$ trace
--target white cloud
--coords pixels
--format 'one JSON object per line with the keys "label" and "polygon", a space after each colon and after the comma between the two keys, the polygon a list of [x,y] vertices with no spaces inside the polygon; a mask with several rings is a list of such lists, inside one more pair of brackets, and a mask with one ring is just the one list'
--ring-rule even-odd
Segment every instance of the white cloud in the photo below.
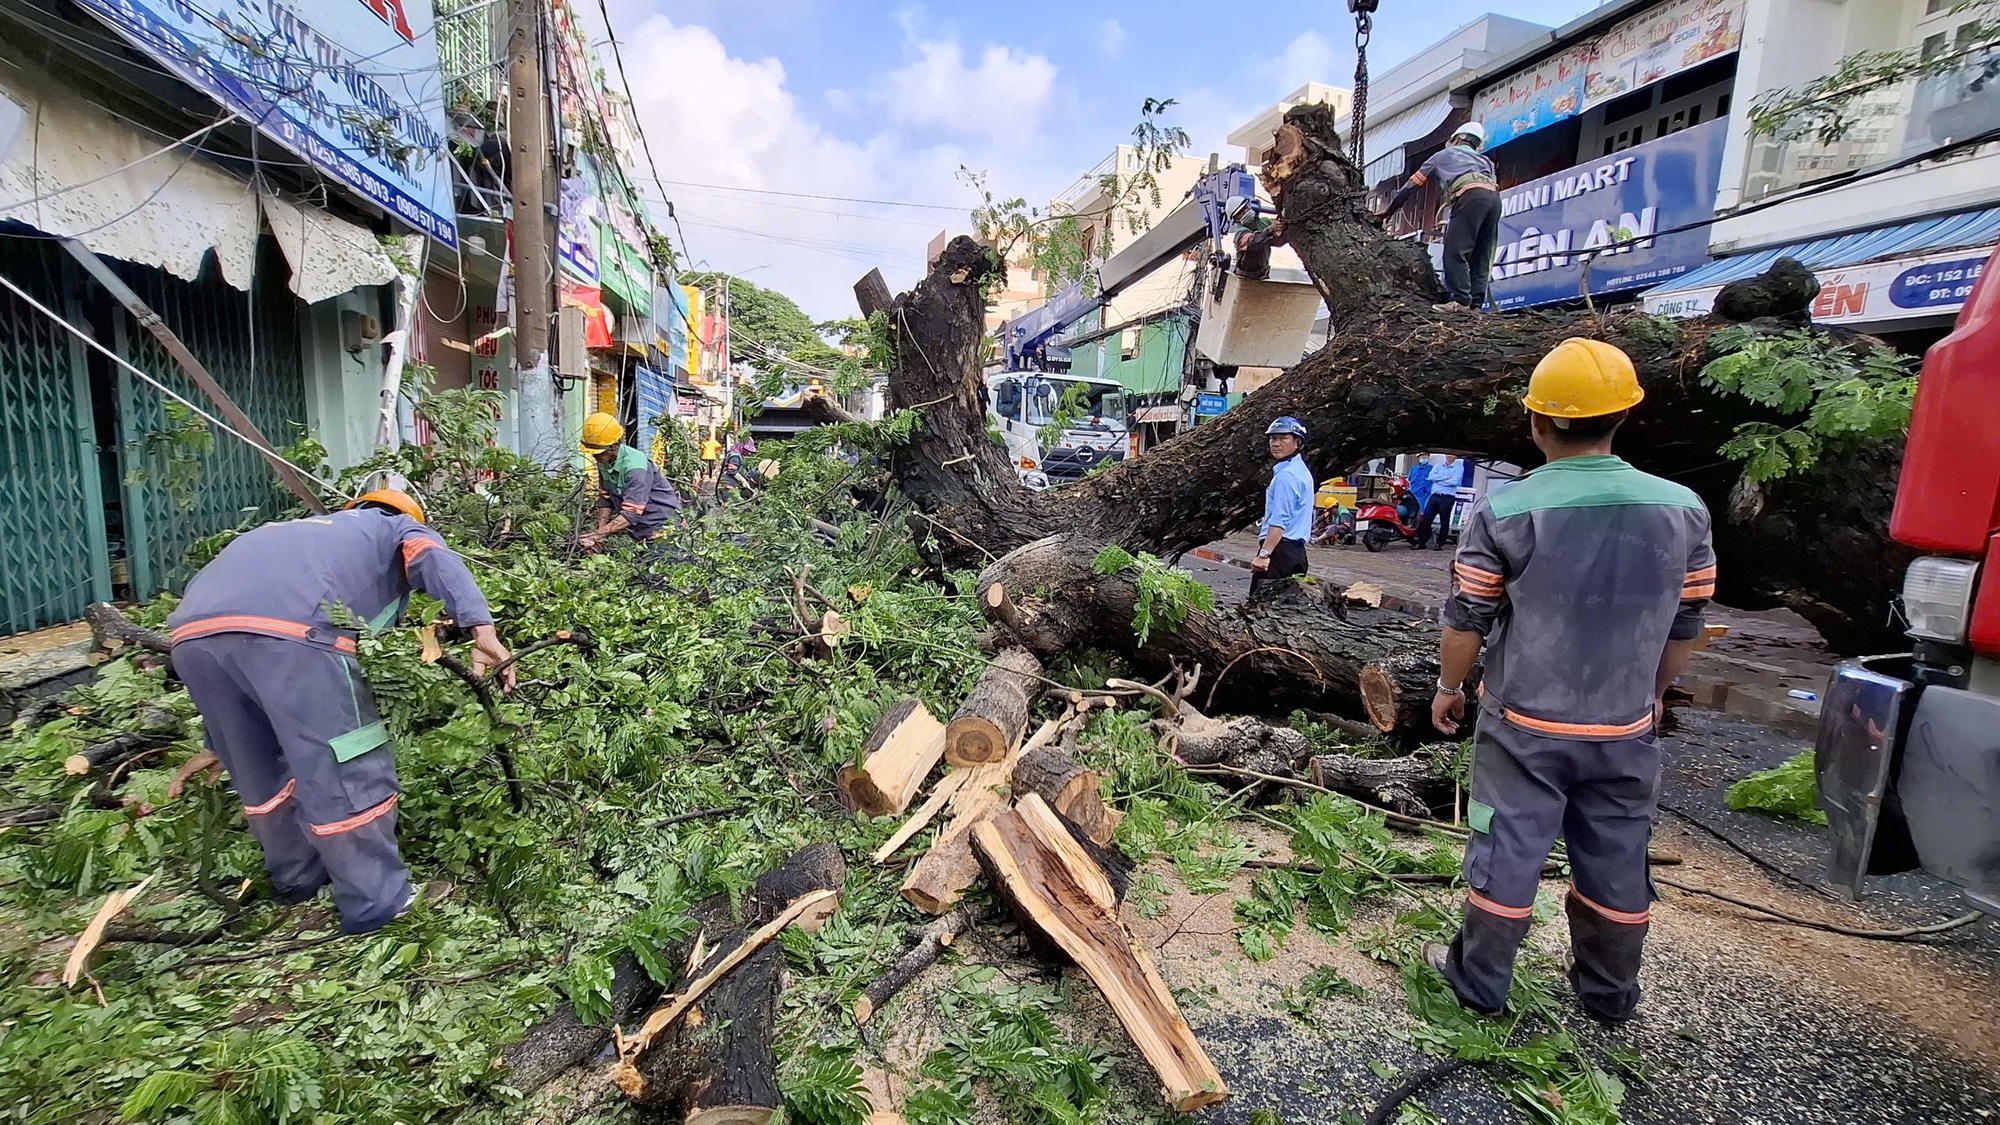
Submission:
{"label": "white cloud", "polygon": [[1121,56],[1126,39],[1126,31],[1117,19],[1106,19],[1099,26],[1099,40],[1101,48],[1106,58],[1115,60]]}
{"label": "white cloud", "polygon": [[915,41],[916,60],[888,74],[870,99],[891,121],[901,125],[998,140],[1032,137],[1038,130],[1041,116],[1051,100],[1057,74],[1056,66],[1041,55],[1019,53],[1006,46],[986,46],[976,66],[968,66],[963,46],[956,39]]}
{"label": "white cloud", "polygon": [[1309,82],[1338,84],[1334,76],[1335,49],[1331,41],[1317,31],[1308,30],[1295,37],[1272,62],[1256,69],[1277,75],[1283,94]]}
{"label": "white cloud", "polygon": [[[955,176],[960,165],[992,170],[995,194],[1044,198],[1075,171],[1051,166],[1038,143],[1037,122],[1052,96],[1057,72],[1045,58],[988,46],[972,66],[955,40],[912,40],[913,61],[865,92],[849,93],[847,105],[870,108],[866,134],[842,137],[814,114],[841,107],[832,97],[801,103],[779,59],[740,59],[706,27],[678,24],[660,14],[620,13],[621,42],[642,123],[666,180],[692,182],[662,188],[677,206],[691,252],[712,267],[735,271],[789,294],[817,319],[854,315],[852,284],[869,266],[879,266],[894,289],[908,288],[922,273],[925,243],[942,228],[960,232],[968,226],[964,212],[887,207],[820,198],[750,193],[744,189],[971,207],[977,199]],[[659,221],[673,232],[662,208]]]}

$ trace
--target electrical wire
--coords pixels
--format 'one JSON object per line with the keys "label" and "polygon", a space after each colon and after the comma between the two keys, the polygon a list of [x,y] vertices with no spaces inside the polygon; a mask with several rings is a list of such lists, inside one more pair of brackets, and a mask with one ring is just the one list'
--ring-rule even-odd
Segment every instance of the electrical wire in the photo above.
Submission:
{"label": "electrical wire", "polygon": [[668,184],[719,191],[744,193],[905,208],[946,211],[964,214],[972,210],[971,206],[955,206],[838,196],[810,193],[786,191],[663,179],[656,178],[653,182],[663,186]]}
{"label": "electrical wire", "polygon": [[4,273],[0,273],[0,284],[42,315],[160,393],[184,406],[196,415],[270,459],[286,465],[338,497],[352,499],[350,495],[333,483],[290,461],[273,449],[238,431],[127,360],[43,304]]}
{"label": "electrical wire", "polygon": [[0,212],[12,211],[31,206],[81,188],[104,181],[192,142],[236,118],[235,112],[225,110],[223,117],[196,131],[169,143],[161,148],[87,180],[65,185],[20,201],[0,204]]}

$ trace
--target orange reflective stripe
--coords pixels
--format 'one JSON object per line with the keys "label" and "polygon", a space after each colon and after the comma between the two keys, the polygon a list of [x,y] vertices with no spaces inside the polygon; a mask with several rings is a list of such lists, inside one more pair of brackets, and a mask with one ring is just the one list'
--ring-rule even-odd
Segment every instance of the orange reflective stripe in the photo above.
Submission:
{"label": "orange reflective stripe", "polygon": [[1454,561],[1454,569],[1462,581],[1478,581],[1488,584],[1498,584],[1503,583],[1505,579],[1504,575],[1479,568],[1463,562]]}
{"label": "orange reflective stripe", "polygon": [[1653,717],[1649,714],[1629,724],[1619,725],[1570,723],[1532,718],[1511,709],[1502,709],[1507,720],[1526,729],[1559,737],[1565,736],[1616,737],[1641,734],[1653,726]]}
{"label": "orange reflective stripe", "polygon": [[646,506],[642,503],[626,502],[620,504],[623,510],[636,513],[643,512]]}
{"label": "orange reflective stripe", "polygon": [[1500,917],[1519,920],[1531,918],[1532,907],[1511,907],[1500,904],[1475,891],[1469,891],[1467,901],[1469,906]]}
{"label": "orange reflective stripe", "polygon": [[319,836],[327,836],[349,832],[369,824],[390,812],[397,806],[399,795],[393,795],[384,801],[356,815],[334,823],[325,825],[315,824],[308,825],[311,832]]}
{"label": "orange reflective stripe", "polygon": [[1428,182],[1427,176],[1423,172],[1419,171],[1410,177],[1410,182],[1418,186],[1422,186]]}
{"label": "orange reflective stripe", "polygon": [[[223,632],[246,632],[275,635],[311,641],[312,625],[252,615],[225,615],[187,623],[171,631],[171,642],[177,644],[187,640]],[[337,637],[331,646],[337,651],[350,654],[358,651],[356,643],[351,637]]]}
{"label": "orange reflective stripe", "polygon": [[1717,575],[1717,567],[1712,565],[1707,567],[1688,572],[1686,576],[1686,583],[1692,584],[1702,580],[1713,580]]}
{"label": "orange reflective stripe", "polygon": [[264,815],[274,811],[294,794],[296,787],[296,778],[288,780],[278,793],[269,800],[263,803],[255,805],[246,805],[244,809],[245,814],[251,816]]}
{"label": "orange reflective stripe", "polygon": [[401,552],[403,563],[406,570],[422,555],[441,546],[437,540],[422,536],[417,536],[401,541]]}
{"label": "orange reflective stripe", "polygon": [[1628,912],[1614,910],[1597,903],[1585,896],[1572,886],[1570,893],[1578,901],[1593,911],[1611,921],[1623,924],[1634,925],[1645,924],[1649,921],[1650,911]]}
{"label": "orange reflective stripe", "polygon": [[1698,586],[1690,586],[1684,587],[1681,597],[1684,600],[1713,597],[1715,590],[1715,586],[1713,582]]}

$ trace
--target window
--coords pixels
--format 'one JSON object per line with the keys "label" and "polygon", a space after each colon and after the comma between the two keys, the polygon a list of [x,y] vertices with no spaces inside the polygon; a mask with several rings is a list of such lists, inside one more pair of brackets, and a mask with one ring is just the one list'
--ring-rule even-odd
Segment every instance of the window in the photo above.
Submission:
{"label": "window", "polygon": [[1141,328],[1126,328],[1120,334],[1120,352],[1122,360],[1131,361],[1139,356],[1141,345]]}

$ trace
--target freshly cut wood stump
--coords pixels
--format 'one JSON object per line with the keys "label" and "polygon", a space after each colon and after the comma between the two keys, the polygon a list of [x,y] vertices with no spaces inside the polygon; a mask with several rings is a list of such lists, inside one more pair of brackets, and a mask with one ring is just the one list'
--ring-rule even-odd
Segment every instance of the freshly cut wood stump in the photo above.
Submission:
{"label": "freshly cut wood stump", "polygon": [[1036,793],[1052,808],[1079,826],[1095,844],[1108,844],[1123,814],[1105,804],[1102,795],[1102,777],[1095,771],[1083,767],[1062,748],[1048,745],[1023,755],[1014,770],[1013,787],[1016,794]]}
{"label": "freshly cut wood stump", "polygon": [[901,887],[902,897],[927,913],[937,916],[955,907],[979,874],[979,864],[973,853],[971,830],[980,822],[1007,809],[1012,795],[1010,785],[1019,756],[1011,753],[1000,760],[971,767],[947,805],[953,817],[929,849],[912,868]]}
{"label": "freshly cut wood stump", "polygon": [[[1010,810],[981,822],[973,831],[977,852],[994,888],[1008,900],[1025,924],[1052,941],[1092,979],[1161,1081],[1166,1102],[1177,1111],[1190,1111],[1219,1103],[1227,1097],[1226,1083],[1201,1047],[1153,963],[1107,905],[1108,879],[1045,807],[1037,811]],[[1022,805],[1041,800],[1031,794]]]}
{"label": "freshly cut wood stump", "polygon": [[935,718],[918,698],[908,698],[893,706],[878,722],[864,746],[861,767],[843,766],[836,780],[848,803],[857,811],[873,816],[901,815],[945,752],[946,725]]}
{"label": "freshly cut wood stump", "polygon": [[965,700],[948,727],[945,753],[948,761],[955,766],[972,766],[999,760],[1019,741],[1030,717],[1031,703],[1040,694],[1042,664],[1032,653],[1022,648],[1010,648],[1001,652],[982,675],[971,695]]}

